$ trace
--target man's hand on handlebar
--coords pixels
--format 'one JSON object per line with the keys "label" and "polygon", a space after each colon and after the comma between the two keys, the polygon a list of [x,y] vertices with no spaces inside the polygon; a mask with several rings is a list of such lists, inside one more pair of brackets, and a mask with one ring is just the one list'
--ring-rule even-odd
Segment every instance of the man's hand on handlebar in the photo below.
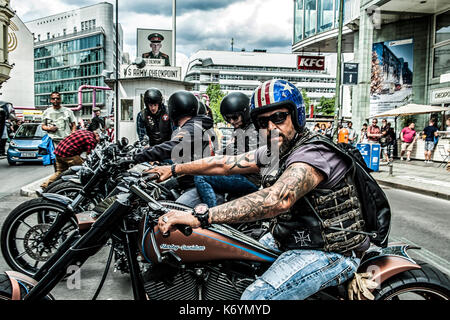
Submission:
{"label": "man's hand on handlebar", "polygon": [[159,175],[159,180],[158,178],[157,182],[161,182],[166,180],[170,178],[172,175],[171,170],[171,166],[161,166],[146,170],[145,169],[144,173],[155,173]]}
{"label": "man's hand on handlebar", "polygon": [[176,229],[175,225],[187,225],[193,228],[197,228],[201,225],[198,219],[192,215],[193,214],[189,212],[174,210],[172,210],[167,213],[159,217],[158,222],[158,227],[160,231],[164,234],[171,231],[175,231]]}

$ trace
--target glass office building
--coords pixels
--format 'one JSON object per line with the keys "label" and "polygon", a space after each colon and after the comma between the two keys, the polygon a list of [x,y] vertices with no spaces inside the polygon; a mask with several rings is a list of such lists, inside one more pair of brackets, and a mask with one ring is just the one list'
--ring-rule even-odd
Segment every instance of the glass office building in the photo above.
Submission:
{"label": "glass office building", "polygon": [[[38,107],[45,107],[49,105],[49,97],[51,92],[58,91],[62,93],[62,103],[66,106],[74,106],[78,105],[78,88],[82,85],[87,85],[104,86],[104,82],[101,74],[104,69],[105,45],[105,35],[102,28],[97,28],[89,32],[83,31],[78,34],[72,34],[70,40],[62,41],[58,39],[52,43],[46,44],[44,43],[35,45],[34,55],[35,79],[35,105]],[[91,104],[93,100],[92,92],[83,92],[83,104]],[[96,101],[99,106],[104,105],[105,101],[104,91],[98,91],[96,97]],[[85,110],[81,114],[89,113],[89,110]]]}
{"label": "glass office building", "polygon": [[295,0],[294,3],[295,6],[294,11],[294,39],[293,44],[304,39],[325,31],[331,30],[337,26],[339,4],[339,0]]}
{"label": "glass office building", "polygon": [[[78,88],[83,85],[89,85],[107,87],[101,74],[105,70],[115,72],[116,30],[114,22],[113,5],[109,3],[104,2],[37,19],[26,23],[29,30],[34,34],[34,69],[35,93],[34,100],[36,108],[45,110],[50,104],[49,98],[52,91],[59,91],[62,96],[62,105],[74,109],[78,108]],[[110,91],[96,90],[96,106],[100,107],[102,115],[111,115],[113,108],[114,93]],[[84,89],[82,95],[82,109],[75,111],[76,116],[86,119],[92,118],[93,89]],[[119,33],[118,38],[119,57],[122,57],[123,47],[123,33],[119,23],[118,29]]]}

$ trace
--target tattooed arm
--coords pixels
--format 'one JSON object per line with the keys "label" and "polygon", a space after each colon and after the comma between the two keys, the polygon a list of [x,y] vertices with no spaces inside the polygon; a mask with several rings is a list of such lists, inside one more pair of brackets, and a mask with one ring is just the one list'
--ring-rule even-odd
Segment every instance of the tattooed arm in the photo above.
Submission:
{"label": "tattooed arm", "polygon": [[[290,165],[273,186],[258,191],[227,203],[211,208],[209,222],[212,223],[234,223],[254,221],[273,217],[285,212],[299,199],[315,188],[324,178],[320,172],[310,165],[303,163],[295,163]],[[160,217],[159,222],[159,227],[162,232],[166,232],[175,224],[186,224],[195,228],[200,226],[199,221],[189,213],[178,211],[172,211],[165,215],[169,220],[164,223]]]}
{"label": "tattooed arm", "polygon": [[[176,164],[175,171],[177,175],[223,175],[242,174],[257,173],[259,172],[259,168],[256,163],[254,150],[249,152],[235,156],[227,156],[223,155],[205,158],[182,164]],[[171,166],[163,166],[148,170],[145,172],[155,173],[159,174],[160,177],[158,181],[164,181],[172,176]]]}

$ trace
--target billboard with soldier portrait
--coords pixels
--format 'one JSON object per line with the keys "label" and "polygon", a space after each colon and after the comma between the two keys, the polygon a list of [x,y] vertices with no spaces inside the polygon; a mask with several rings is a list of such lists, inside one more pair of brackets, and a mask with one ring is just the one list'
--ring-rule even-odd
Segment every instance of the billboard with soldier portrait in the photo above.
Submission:
{"label": "billboard with soldier portrait", "polygon": [[174,64],[171,59],[172,51],[172,30],[150,29],[145,29],[137,28],[137,57],[141,57],[147,59],[160,59],[163,66],[170,66]]}

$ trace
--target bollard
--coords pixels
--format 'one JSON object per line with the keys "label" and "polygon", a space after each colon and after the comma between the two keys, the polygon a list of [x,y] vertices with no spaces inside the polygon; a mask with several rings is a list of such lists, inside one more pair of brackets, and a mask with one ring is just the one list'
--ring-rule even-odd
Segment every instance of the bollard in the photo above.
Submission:
{"label": "bollard", "polygon": [[389,176],[393,176],[393,162],[389,162],[388,167],[389,165]]}

